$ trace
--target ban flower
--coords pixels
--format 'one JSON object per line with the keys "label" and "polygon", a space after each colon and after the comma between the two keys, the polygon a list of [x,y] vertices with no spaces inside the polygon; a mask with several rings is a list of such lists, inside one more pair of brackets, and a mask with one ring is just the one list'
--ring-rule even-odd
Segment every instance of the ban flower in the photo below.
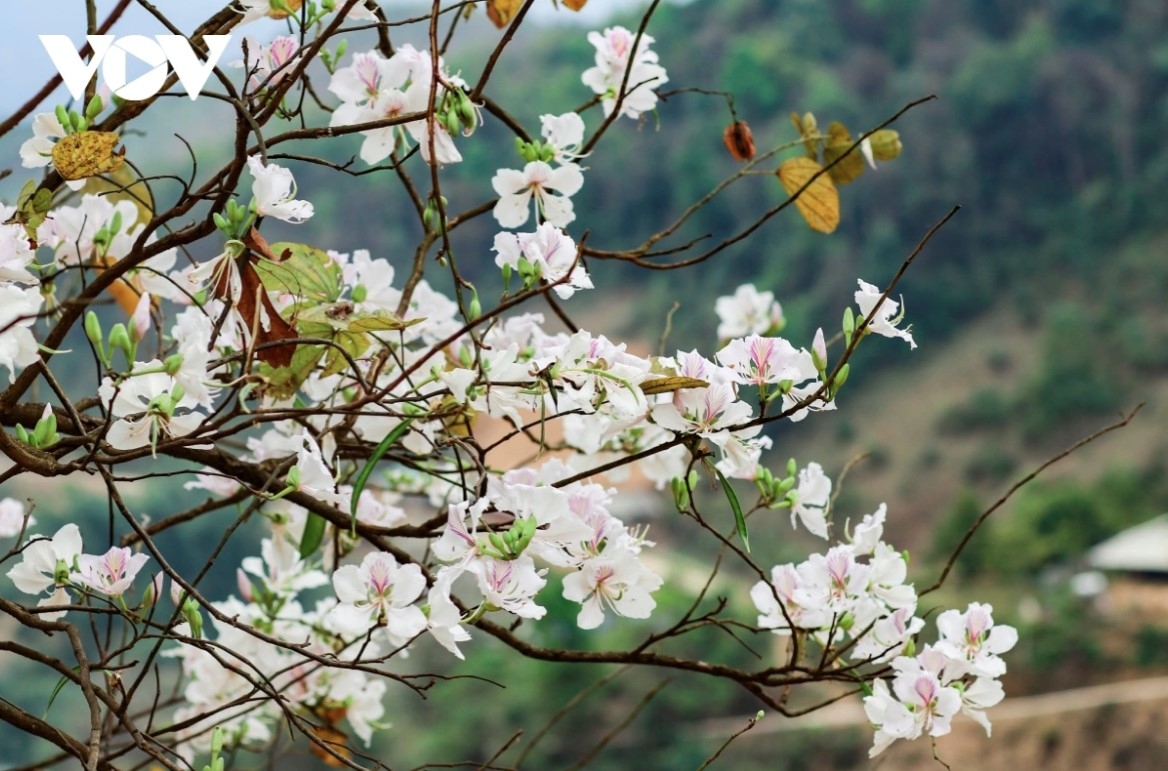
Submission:
{"label": "ban flower", "polygon": [[570,197],[580,190],[583,184],[583,175],[576,164],[564,164],[554,169],[544,161],[533,161],[526,164],[523,170],[507,169],[498,170],[492,180],[492,186],[500,197],[492,212],[500,225],[506,228],[520,227],[528,220],[533,199],[539,216],[556,227],[565,227],[576,218]]}
{"label": "ban flower", "polygon": [[592,32],[588,36],[589,42],[596,48],[595,66],[582,73],[581,81],[600,96],[606,117],[613,112],[623,84],[625,89],[619,115],[637,119],[644,113],[654,109],[658,98],[655,89],[668,81],[666,70],[658,64],[658,55],[649,49],[655,39],[642,33],[638,42],[636,35],[620,25],[605,29],[604,33]]}
{"label": "ban flower", "polygon": [[268,216],[292,223],[299,223],[313,216],[314,206],[308,201],[295,199],[296,185],[291,171],[276,165],[266,165],[259,156],[249,156],[248,161],[249,170],[254,178],[252,189],[254,209],[259,216]]}
{"label": "ban flower", "polygon": [[421,610],[412,604],[427,587],[418,564],[399,566],[393,555],[385,552],[368,553],[359,565],[344,565],[333,573],[333,586],[340,603],[328,613],[327,620],[331,627],[342,634],[362,634],[376,626],[383,627],[392,647],[401,647],[427,628],[427,620]]}
{"label": "ban flower", "polygon": [[[36,537],[23,550],[21,563],[12,568],[7,574],[18,590],[27,594],[40,594],[49,589],[56,589],[51,595],[40,600],[38,607],[47,607],[70,604],[70,598],[65,588],[71,571],[82,550],[82,540],[79,529],[75,524],[66,524],[50,539]],[[42,614],[46,620],[55,620],[65,615],[66,610]]]}
{"label": "ban flower", "polygon": [[102,556],[83,554],[78,557],[78,570],[70,574],[70,579],[74,584],[111,597],[120,597],[129,587],[149,557],[143,553],[134,554],[129,547],[112,547]]}
{"label": "ban flower", "polygon": [[935,646],[937,650],[952,660],[960,663],[972,675],[994,678],[1006,673],[1006,665],[999,655],[1012,649],[1018,640],[1017,630],[1012,627],[1001,625],[995,627],[992,616],[992,605],[971,602],[964,614],[949,609],[938,616],[937,623],[941,638]]}
{"label": "ban flower", "polygon": [[[882,336],[901,338],[910,344],[910,348],[915,349],[917,346],[909,329],[899,329],[896,325],[903,319],[903,314],[897,314],[901,306],[898,302],[885,298],[868,325],[869,330]],[[854,298],[860,310],[861,318],[867,318],[879,302],[884,293],[877,287],[860,279],[858,281],[860,289],[856,291]]]}
{"label": "ban flower", "polygon": [[565,577],[563,581],[563,597],[583,605],[576,620],[580,629],[594,629],[602,623],[606,608],[618,615],[631,618],[648,618],[657,603],[650,594],[662,585],[662,579],[647,568],[630,552],[613,548],[601,556],[585,562],[580,570]]}

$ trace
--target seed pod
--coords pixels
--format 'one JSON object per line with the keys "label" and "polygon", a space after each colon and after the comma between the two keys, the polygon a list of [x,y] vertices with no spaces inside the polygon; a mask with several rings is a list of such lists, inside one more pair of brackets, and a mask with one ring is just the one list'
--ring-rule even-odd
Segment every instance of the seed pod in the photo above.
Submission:
{"label": "seed pod", "polygon": [[739,162],[747,162],[754,158],[756,150],[751,130],[747,123],[743,121],[735,121],[726,128],[723,135],[724,144],[732,157]]}

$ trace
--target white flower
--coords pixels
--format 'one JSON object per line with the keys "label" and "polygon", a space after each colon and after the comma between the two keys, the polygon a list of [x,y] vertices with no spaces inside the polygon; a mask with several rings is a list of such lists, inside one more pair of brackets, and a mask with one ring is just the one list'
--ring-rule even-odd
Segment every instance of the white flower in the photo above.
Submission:
{"label": "white flower", "polygon": [[738,287],[733,295],[720,297],[716,300],[715,311],[720,320],[717,332],[719,339],[725,340],[752,335],[762,335],[779,331],[785,323],[781,308],[771,291],[758,292],[753,284],[745,284]]}
{"label": "white flower", "polygon": [[[27,266],[35,259],[35,249],[30,246],[29,239],[23,227],[17,224],[8,225],[0,224],[0,282],[14,282],[26,284],[37,284],[37,277],[27,270]],[[15,213],[15,207],[0,204],[0,223],[9,220]]]}
{"label": "white flower", "polygon": [[[868,327],[873,332],[882,336],[899,338],[907,341],[914,350],[917,346],[909,329],[900,329],[895,326],[902,320],[902,315],[898,315],[899,303],[890,299],[885,299],[876,314],[872,319]],[[866,318],[876,306],[884,292],[877,287],[859,278],[858,282],[860,289],[855,292],[855,300],[860,310],[861,318]]]}
{"label": "white flower", "polygon": [[35,525],[36,521],[31,515],[26,516],[25,506],[15,499],[11,498],[0,499],[0,537],[10,537],[18,535],[26,528]]}
{"label": "white flower", "polygon": [[249,156],[248,161],[249,170],[255,179],[252,188],[256,212],[260,216],[269,216],[291,223],[299,223],[313,216],[314,210],[313,205],[305,200],[295,200],[296,187],[292,172],[277,165],[265,165],[259,156]]}
{"label": "white flower", "polygon": [[14,381],[16,370],[33,364],[38,359],[38,347],[37,342],[30,328],[34,325],[43,301],[43,297],[37,288],[22,289],[12,285],[0,285],[0,366],[8,367],[10,382]]}
{"label": "white flower", "polygon": [[[395,118],[399,116],[428,111],[433,69],[430,54],[405,43],[387,61],[374,51],[355,54],[353,64],[335,72],[327,88],[343,100],[330,119],[330,126],[341,126]],[[419,144],[419,149],[426,163],[454,163],[463,160],[447,130],[436,118],[412,121],[404,125],[390,125],[361,132],[365,137],[359,156],[367,163],[373,164],[385,159],[393,152],[404,131]],[[438,62],[440,87],[438,98],[448,89],[459,89],[464,85],[460,79],[447,73],[442,59]],[[431,125],[436,129],[431,140]]]}
{"label": "white flower", "polygon": [[[55,589],[51,596],[42,598],[37,607],[48,607],[70,604],[70,598],[65,589],[68,573],[81,553],[83,546],[79,528],[74,524],[67,524],[58,530],[51,540],[43,537],[35,537],[23,550],[21,563],[12,568],[7,574],[18,590],[27,594],[40,594],[51,588]],[[41,614],[46,620],[55,620],[65,615],[66,611]]]}
{"label": "white flower", "polygon": [[582,73],[582,82],[601,97],[605,115],[610,115],[615,108],[618,94],[624,81],[627,90],[622,101],[620,115],[636,119],[643,113],[655,109],[657,99],[655,89],[668,81],[665,69],[658,64],[657,54],[648,49],[655,39],[643,33],[634,52],[632,48],[637,36],[622,26],[606,28],[603,34],[590,32],[587,39],[596,49],[595,66]]}
{"label": "white flower", "polygon": [[26,168],[39,168],[49,165],[52,161],[52,151],[56,141],[66,135],[66,131],[59,121],[54,113],[40,113],[35,116],[33,124],[33,137],[25,141],[21,146],[19,152],[21,158],[22,166]]}
{"label": "white flower", "polygon": [[516,234],[504,231],[496,235],[494,242],[494,250],[497,254],[495,262],[500,267],[509,266],[514,269],[520,270],[520,260],[524,260],[547,282],[556,283],[554,290],[559,297],[566,299],[572,296],[576,290],[593,288],[592,282],[578,256],[576,243],[558,227],[546,221],[532,233]]}
{"label": "white flower", "polygon": [[110,377],[104,378],[99,389],[99,395],[117,420],[111,426],[105,438],[110,445],[119,450],[130,450],[149,445],[154,447],[161,438],[184,436],[194,431],[202,422],[205,416],[193,410],[199,405],[196,400],[183,393],[172,377],[163,371],[161,362],[153,360],[136,365],[135,369],[146,374],[131,374],[116,386]]}
{"label": "white flower", "polygon": [[582,118],[574,111],[557,116],[548,114],[540,116],[541,126],[541,134],[554,151],[554,159],[557,163],[564,164],[570,163],[580,156],[578,152],[583,142],[585,126]]}
{"label": "white flower", "polygon": [[751,385],[778,384],[786,380],[793,384],[800,384],[809,379],[816,377],[817,373],[810,353],[796,348],[784,338],[751,336],[732,339],[716,354],[718,362],[736,372],[739,384]]}
{"label": "white flower", "polygon": [[961,697],[956,688],[942,685],[935,674],[922,670],[904,672],[894,679],[892,689],[897,699],[892,698],[883,680],[875,681],[873,694],[864,699],[867,717],[877,728],[875,743],[869,754],[870,758],[876,756],[896,739],[913,739],[925,734],[935,737],[950,733],[952,716],[962,707]]}
{"label": "white flower", "polygon": [[289,64],[299,51],[299,41],[295,36],[286,35],[275,38],[269,45],[262,45],[256,38],[248,36],[243,39],[246,46],[246,61],[236,62],[233,66],[244,66],[249,77],[248,88],[256,91],[260,86],[273,87],[279,84],[293,69]]}
{"label": "white flower", "polygon": [[565,227],[576,218],[570,197],[580,190],[583,184],[583,175],[576,164],[564,164],[554,169],[544,161],[533,161],[526,164],[523,170],[505,169],[498,170],[492,180],[492,186],[500,197],[493,210],[496,219],[504,228],[514,228],[522,226],[530,216],[530,203],[534,197],[538,212],[549,223],[558,227]]}
{"label": "white flower", "polygon": [[791,505],[791,521],[794,528],[797,517],[811,533],[825,539],[828,537],[826,515],[830,500],[832,485],[831,481],[818,463],[812,462],[799,471],[798,486],[788,495]]}

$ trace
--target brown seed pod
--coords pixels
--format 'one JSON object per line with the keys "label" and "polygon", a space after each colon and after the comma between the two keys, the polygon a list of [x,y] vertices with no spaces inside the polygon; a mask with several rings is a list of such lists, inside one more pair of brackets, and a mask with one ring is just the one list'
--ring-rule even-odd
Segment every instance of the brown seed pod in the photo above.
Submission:
{"label": "brown seed pod", "polygon": [[751,130],[747,123],[743,121],[735,121],[726,128],[723,135],[723,141],[730,155],[737,161],[746,162],[754,158],[756,150]]}

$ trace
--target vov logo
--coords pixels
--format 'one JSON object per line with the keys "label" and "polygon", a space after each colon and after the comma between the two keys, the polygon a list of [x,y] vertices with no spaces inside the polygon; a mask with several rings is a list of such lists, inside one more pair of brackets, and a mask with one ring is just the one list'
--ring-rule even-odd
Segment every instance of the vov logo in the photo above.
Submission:
{"label": "vov logo", "polygon": [[[205,62],[199,60],[187,38],[179,35],[156,35],[152,38],[141,35],[86,35],[94,53],[88,63],[84,62],[67,35],[39,35],[41,41],[74,99],[80,100],[100,65],[105,83],[116,96],[128,101],[149,99],[162,89],[172,68],[192,101],[196,99],[229,43],[232,35],[204,35],[209,52]],[[127,83],[127,54],[149,65],[150,70]]]}

